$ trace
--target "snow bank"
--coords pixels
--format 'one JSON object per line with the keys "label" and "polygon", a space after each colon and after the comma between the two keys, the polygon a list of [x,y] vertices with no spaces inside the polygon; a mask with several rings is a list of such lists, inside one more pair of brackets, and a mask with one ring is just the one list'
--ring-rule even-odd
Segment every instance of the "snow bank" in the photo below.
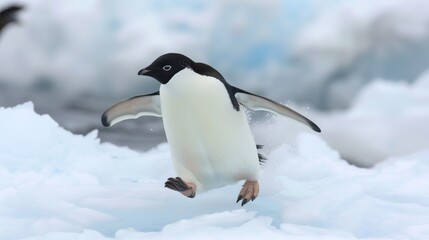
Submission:
{"label": "snow bank", "polygon": [[301,75],[299,79],[307,86],[306,93],[311,92],[319,102],[315,105],[324,107],[343,106],[349,106],[360,88],[377,78],[388,79],[394,81],[405,80],[409,81],[413,80],[428,67],[428,53],[427,42],[429,38],[429,31],[427,27],[429,23],[429,2],[424,0],[412,0],[408,1],[392,0],[381,0],[377,1],[365,0],[349,0],[344,1],[320,13],[315,20],[305,25],[294,39],[293,54],[298,62]]}
{"label": "snow bank", "polygon": [[0,239],[90,239],[94,240],[119,239],[259,239],[263,238],[278,239],[427,239],[429,235],[429,174],[429,150],[398,158],[390,159],[372,169],[360,169],[349,165],[344,161],[317,136],[304,133],[299,133],[293,143],[284,143],[269,153],[269,161],[264,165],[260,182],[262,192],[260,198],[242,208],[235,201],[240,185],[229,186],[202,194],[193,199],[188,199],[162,187],[166,177],[175,176],[170,163],[168,146],[163,144],[148,152],[140,153],[108,144],[100,144],[95,131],[85,136],[74,135],[64,130],[48,116],[35,114],[31,102],[12,108],[0,108],[0,208]]}
{"label": "snow bank", "polygon": [[420,150],[429,149],[429,130],[427,126],[429,119],[429,71],[426,71],[411,84],[403,82],[396,82],[381,80],[377,80],[365,87],[358,95],[351,108],[344,112],[321,116],[317,116],[323,128],[323,138],[333,147],[341,152],[341,155],[351,162],[363,166],[372,166],[376,163],[390,156],[398,156],[415,152]]}
{"label": "snow bank", "polygon": [[[0,40],[0,63],[3,67],[0,76],[1,83],[7,85],[31,85],[32,89],[58,91],[63,95],[73,96],[82,92],[113,99],[155,90],[156,81],[144,81],[136,75],[137,71],[148,64],[161,54],[172,51],[185,53],[195,60],[208,63],[216,68],[233,84],[279,100],[292,99],[298,102],[305,102],[324,108],[349,106],[357,90],[376,77],[395,80],[402,79],[414,79],[427,65],[429,53],[428,40],[429,5],[427,0],[400,1],[396,0],[319,0],[213,1],[125,1],[79,0],[48,1],[42,0],[20,0],[27,7],[19,16],[22,25],[8,27]],[[6,6],[10,0],[0,0],[0,7]],[[27,96],[34,93],[30,91],[21,94]]]}
{"label": "snow bank", "polygon": [[[390,80],[378,79],[369,84],[358,93],[356,99],[347,111],[336,111],[319,113],[308,109],[295,108],[315,121],[322,128],[321,136],[331,147],[339,152],[342,158],[353,164],[363,167],[371,167],[387,158],[411,154],[418,151],[429,149],[429,129],[427,125],[429,121],[429,69],[411,83],[405,82],[395,82]],[[285,142],[293,143],[299,133],[303,131],[307,131],[307,127],[292,120],[274,116],[268,121],[256,124],[253,128],[257,141],[264,143],[267,148],[272,149],[280,146]]]}

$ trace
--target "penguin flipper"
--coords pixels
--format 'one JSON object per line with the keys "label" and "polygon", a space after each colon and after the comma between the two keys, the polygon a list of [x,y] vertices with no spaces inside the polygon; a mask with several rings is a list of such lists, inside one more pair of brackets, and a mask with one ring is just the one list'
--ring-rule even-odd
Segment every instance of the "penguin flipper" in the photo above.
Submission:
{"label": "penguin flipper", "polygon": [[235,96],[239,103],[248,108],[255,110],[262,110],[274,113],[288,117],[300,122],[308,126],[312,129],[317,132],[321,132],[320,128],[314,123],[310,120],[297,112],[287,107],[267,98],[245,91],[235,87],[232,87]]}
{"label": "penguin flipper", "polygon": [[115,104],[108,109],[104,112],[101,119],[103,126],[109,127],[115,124],[124,120],[132,119],[136,119],[142,116],[151,116],[162,117],[162,114],[160,102],[159,91],[149,94],[136,96],[126,100],[120,102]]}

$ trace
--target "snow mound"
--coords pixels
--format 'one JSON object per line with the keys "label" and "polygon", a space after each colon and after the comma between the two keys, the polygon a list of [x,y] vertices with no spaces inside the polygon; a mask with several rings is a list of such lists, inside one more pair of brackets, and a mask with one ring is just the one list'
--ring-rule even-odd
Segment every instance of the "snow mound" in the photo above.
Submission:
{"label": "snow mound", "polygon": [[321,122],[323,131],[323,137],[331,146],[340,151],[342,156],[346,158],[351,162],[363,166],[372,166],[376,163],[390,156],[398,156],[415,152],[420,150],[429,149],[429,130],[426,125],[429,121],[429,71],[426,71],[411,84],[403,82],[395,82],[383,80],[376,80],[363,89],[358,95],[351,109],[345,112],[318,118]]}
{"label": "snow mound", "polygon": [[[350,109],[343,111],[336,111],[325,113],[319,113],[305,109],[294,108],[316,122],[322,130],[321,136],[331,147],[339,152],[342,158],[355,165],[362,167],[370,167],[390,157],[397,157],[429,149],[429,129],[427,125],[429,121],[429,70],[426,70],[411,83],[405,82],[395,82],[390,80],[376,79],[361,90],[358,94]],[[253,128],[258,143],[264,144],[266,148],[273,149],[287,142],[292,145],[300,131],[308,131],[306,126],[291,120],[276,116],[265,122],[255,124]]]}
{"label": "snow mound", "polygon": [[[80,94],[93,94],[113,100],[157,89],[156,81],[143,81],[136,74],[139,69],[146,66],[160,55],[169,52],[182,52],[194,60],[207,63],[219,70],[229,82],[242,88],[281,100],[289,99],[326,109],[337,107],[348,107],[358,90],[376,77],[411,80],[427,66],[429,51],[428,43],[429,3],[425,0],[329,0],[321,1],[317,0],[213,1],[186,1],[182,2],[153,0],[139,1],[64,0],[60,2],[39,0],[20,0],[26,10],[19,14],[21,25],[7,27],[0,40],[0,63],[3,67],[0,73],[0,82],[6,86],[11,85],[27,86],[31,89],[49,91],[70,97]],[[11,0],[0,0],[0,8],[9,4]],[[30,90],[20,94],[27,96],[34,93]]]}
{"label": "snow mound", "polygon": [[297,134],[294,143],[284,143],[267,154],[269,159],[263,167],[260,183],[261,193],[259,198],[242,208],[235,201],[240,185],[236,184],[202,194],[193,199],[188,199],[162,187],[166,178],[175,175],[171,167],[168,144],[162,144],[148,152],[140,153],[106,143],[100,144],[95,130],[86,136],[74,135],[63,129],[47,115],[41,116],[34,112],[32,103],[27,103],[13,108],[0,108],[0,177],[0,239],[87,239],[96,240],[119,239],[233,239],[241,238],[256,239],[427,239],[429,235],[429,160],[429,150],[398,158],[390,159],[372,169],[360,169],[348,164],[318,136],[302,133]]}
{"label": "snow mound", "polygon": [[357,92],[369,82],[377,78],[382,78],[395,81],[402,80],[410,81],[416,78],[419,73],[428,67],[428,54],[427,41],[429,34],[427,26],[429,22],[429,2],[424,0],[412,0],[408,1],[392,0],[381,0],[377,1],[365,0],[350,0],[346,1],[338,1],[338,4],[320,13],[315,20],[304,26],[294,39],[294,56],[302,63],[299,73],[304,75],[308,87],[306,93],[318,97],[317,106],[326,107],[349,107]]}

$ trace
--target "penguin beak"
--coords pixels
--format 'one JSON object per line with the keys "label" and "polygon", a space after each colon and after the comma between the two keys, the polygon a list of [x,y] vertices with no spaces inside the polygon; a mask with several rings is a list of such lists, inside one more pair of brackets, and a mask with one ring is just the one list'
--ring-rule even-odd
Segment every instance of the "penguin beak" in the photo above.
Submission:
{"label": "penguin beak", "polygon": [[138,72],[138,75],[147,75],[147,73],[151,72],[151,70],[146,68],[141,70]]}

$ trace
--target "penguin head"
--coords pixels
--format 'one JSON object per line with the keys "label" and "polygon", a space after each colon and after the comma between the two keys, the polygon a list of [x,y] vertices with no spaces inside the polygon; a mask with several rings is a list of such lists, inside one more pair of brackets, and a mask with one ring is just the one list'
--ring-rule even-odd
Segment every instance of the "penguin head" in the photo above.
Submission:
{"label": "penguin head", "polygon": [[158,80],[161,84],[165,84],[177,73],[186,68],[191,68],[194,63],[191,59],[181,54],[175,53],[169,53],[163,55],[159,57],[152,63],[147,67],[139,71],[137,75],[143,75],[150,76]]}

